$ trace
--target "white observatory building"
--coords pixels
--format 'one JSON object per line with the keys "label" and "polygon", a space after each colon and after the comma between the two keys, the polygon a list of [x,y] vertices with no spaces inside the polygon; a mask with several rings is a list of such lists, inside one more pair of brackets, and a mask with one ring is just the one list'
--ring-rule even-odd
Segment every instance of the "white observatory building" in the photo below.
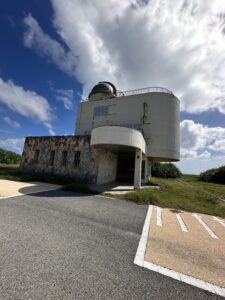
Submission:
{"label": "white observatory building", "polygon": [[75,136],[47,137],[26,137],[21,167],[24,171],[28,171],[66,175],[97,184],[101,184],[115,181],[124,182],[133,182],[134,188],[140,188],[142,182],[147,182],[151,174],[151,161],[174,162],[180,160],[180,142],[179,99],[170,91],[164,88],[153,87],[122,92],[117,90],[111,82],[99,82],[91,91],[87,100],[80,102],[78,107],[75,132]]}

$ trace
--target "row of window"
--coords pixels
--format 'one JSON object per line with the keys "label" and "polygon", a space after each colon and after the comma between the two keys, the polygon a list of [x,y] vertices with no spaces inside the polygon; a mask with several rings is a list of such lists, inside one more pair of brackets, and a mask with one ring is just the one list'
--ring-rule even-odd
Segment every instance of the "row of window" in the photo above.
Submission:
{"label": "row of window", "polygon": [[109,106],[97,106],[99,107],[94,107],[94,116],[99,116],[108,115],[109,113]]}
{"label": "row of window", "polygon": [[[62,166],[66,166],[68,161],[68,151],[62,151],[61,158],[61,164]],[[74,160],[73,162],[75,167],[78,167],[80,164],[80,151],[75,151],[74,156]],[[50,152],[49,163],[50,166],[53,166],[55,161],[55,150],[51,150]],[[40,155],[40,150],[36,150],[35,153],[34,158],[34,162],[37,163],[38,163]]]}

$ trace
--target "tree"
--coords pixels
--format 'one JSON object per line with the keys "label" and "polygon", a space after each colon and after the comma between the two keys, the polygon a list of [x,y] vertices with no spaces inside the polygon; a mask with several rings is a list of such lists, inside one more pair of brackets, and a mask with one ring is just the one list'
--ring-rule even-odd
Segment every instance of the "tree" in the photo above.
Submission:
{"label": "tree", "polygon": [[5,149],[0,148],[0,163],[3,164],[19,164],[21,160],[21,155],[18,154],[14,152],[5,150]]}
{"label": "tree", "polygon": [[174,164],[170,163],[164,163],[154,162],[153,161],[151,170],[152,176],[164,178],[177,178],[181,177],[182,173],[181,172]]}

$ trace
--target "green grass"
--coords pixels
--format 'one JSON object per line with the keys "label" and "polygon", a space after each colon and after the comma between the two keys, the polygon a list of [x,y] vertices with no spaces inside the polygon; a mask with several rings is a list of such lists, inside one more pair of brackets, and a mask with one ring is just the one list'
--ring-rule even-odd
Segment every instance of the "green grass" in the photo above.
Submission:
{"label": "green grass", "polygon": [[186,175],[181,178],[182,182],[183,181],[190,184],[194,187],[198,188],[199,189],[203,192],[211,193],[212,194],[216,197],[221,198],[225,200],[225,186],[224,184],[212,183],[201,181],[199,180],[199,176],[195,175]]}
{"label": "green grass", "polygon": [[5,179],[17,181],[22,181],[21,179],[22,173],[19,169],[19,165],[17,164],[0,164],[0,179]]}
{"label": "green grass", "polygon": [[[213,195],[205,193],[205,185],[198,181],[196,177],[184,176],[180,179],[194,185],[194,188],[186,184],[182,183],[175,179],[152,178],[151,181],[154,184],[159,184],[161,189],[156,189],[151,187],[143,189],[138,191],[131,192],[124,194],[118,195],[106,194],[112,197],[128,200],[135,202],[139,204],[150,204],[157,205],[161,207],[165,207],[170,208],[192,212],[197,212],[206,214],[215,215],[222,217],[225,217],[225,202],[218,199]],[[225,194],[225,185],[211,184],[207,191],[209,190],[213,193],[222,198]],[[203,183],[207,185],[209,183]]]}

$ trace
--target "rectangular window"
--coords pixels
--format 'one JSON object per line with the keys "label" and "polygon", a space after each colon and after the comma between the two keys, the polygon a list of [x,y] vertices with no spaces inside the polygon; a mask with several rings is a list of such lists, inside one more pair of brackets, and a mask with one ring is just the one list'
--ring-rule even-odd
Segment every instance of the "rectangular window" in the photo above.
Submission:
{"label": "rectangular window", "polygon": [[67,162],[67,151],[63,151],[62,154],[62,166],[66,166]]}
{"label": "rectangular window", "polygon": [[109,112],[108,111],[109,106],[97,106],[99,107],[94,107],[94,116],[99,116],[108,115]]}
{"label": "rectangular window", "polygon": [[80,163],[80,151],[75,151],[74,159],[74,163],[75,167],[78,167]]}
{"label": "rectangular window", "polygon": [[40,153],[40,150],[35,150],[34,161],[36,164],[38,162]]}
{"label": "rectangular window", "polygon": [[55,150],[52,150],[50,153],[50,166],[53,166],[54,164],[55,154]]}
{"label": "rectangular window", "polygon": [[84,133],[84,135],[91,135],[91,130],[85,130]]}

